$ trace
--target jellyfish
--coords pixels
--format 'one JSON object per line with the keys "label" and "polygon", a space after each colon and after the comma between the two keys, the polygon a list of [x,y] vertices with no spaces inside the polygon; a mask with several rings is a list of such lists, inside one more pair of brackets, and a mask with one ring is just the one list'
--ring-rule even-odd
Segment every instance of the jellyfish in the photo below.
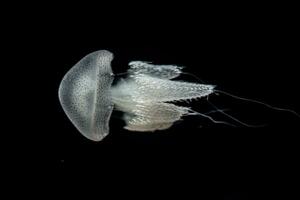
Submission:
{"label": "jellyfish", "polygon": [[[116,84],[111,85],[116,77],[112,70],[111,65],[113,58],[113,54],[105,49],[88,54],[66,73],[59,86],[59,99],[63,109],[70,120],[82,135],[91,140],[96,141],[102,141],[109,133],[109,123],[112,112],[115,110],[123,112],[124,128],[130,131],[149,132],[168,129],[176,122],[189,115],[200,115],[208,118],[216,123],[228,123],[221,121],[217,121],[207,115],[197,112],[186,106],[181,106],[174,104],[178,101],[183,101],[207,97],[211,94],[217,91],[214,85],[174,80],[182,74],[182,67],[174,65],[155,65],[148,62],[138,61],[133,61],[129,63],[129,68],[126,73],[126,77],[119,80]],[[223,111],[215,107],[219,112],[244,125],[249,126],[234,118]],[[241,98],[219,90],[218,92],[237,98],[244,100],[248,99]],[[257,103],[264,103],[253,100],[249,100]]]}

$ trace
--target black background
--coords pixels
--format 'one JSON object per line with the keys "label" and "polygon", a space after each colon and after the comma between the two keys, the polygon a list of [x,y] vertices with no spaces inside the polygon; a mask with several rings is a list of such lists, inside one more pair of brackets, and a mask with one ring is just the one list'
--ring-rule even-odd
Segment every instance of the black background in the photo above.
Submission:
{"label": "black background", "polygon": [[[58,101],[58,87],[65,73],[84,56],[96,50],[105,49],[113,52],[115,57],[112,63],[113,72],[117,73],[126,72],[128,62],[135,60],[150,61],[157,64],[172,64],[185,66],[184,71],[196,75],[206,83],[217,85],[217,89],[232,93],[239,96],[262,101],[274,106],[292,109],[300,113],[298,90],[299,81],[297,70],[299,41],[294,12],[288,8],[279,6],[275,8],[245,7],[238,9],[229,6],[225,8],[221,6],[217,9],[213,6],[207,10],[203,8],[177,12],[171,9],[150,12],[137,11],[125,19],[123,14],[104,13],[85,16],[73,11],[69,14],[65,14],[63,9],[54,13],[39,11],[37,15],[26,18],[17,28],[23,34],[12,34],[17,43],[9,53],[15,55],[15,51],[21,52],[15,62],[21,61],[23,65],[18,65],[17,77],[21,82],[12,87],[19,88],[16,112],[10,114],[12,120],[21,120],[21,125],[13,123],[10,127],[12,139],[3,146],[10,160],[17,161],[17,165],[38,168],[47,167],[46,174],[60,174],[59,179],[69,180],[87,177],[100,183],[90,185],[92,190],[102,187],[114,188],[128,186],[132,182],[145,190],[145,197],[160,190],[167,194],[181,194],[185,197],[196,194],[214,199],[239,199],[245,199],[253,197],[278,196],[280,192],[266,193],[269,188],[273,189],[284,183],[289,183],[290,178],[296,177],[299,124],[299,118],[287,112],[277,111],[259,105],[230,98],[223,95],[211,95],[210,101],[219,107],[230,109],[229,113],[248,124],[268,124],[262,128],[248,128],[238,124],[237,128],[215,124],[200,117],[188,117],[168,130],[151,133],[130,132],[123,129],[124,122],[116,117],[112,117],[110,123],[110,134],[102,141],[97,143],[88,140],[81,135],[66,117]],[[206,112],[214,109],[204,100],[190,102],[194,109],[200,112]],[[217,119],[235,123],[221,114],[212,114]],[[183,75],[182,80],[200,82],[191,76]],[[146,19],[139,17],[147,15]]]}

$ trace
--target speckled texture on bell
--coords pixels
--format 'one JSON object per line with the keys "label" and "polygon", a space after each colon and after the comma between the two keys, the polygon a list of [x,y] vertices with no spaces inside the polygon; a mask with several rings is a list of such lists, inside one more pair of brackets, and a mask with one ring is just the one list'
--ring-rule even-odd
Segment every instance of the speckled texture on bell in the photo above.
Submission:
{"label": "speckled texture on bell", "polygon": [[113,81],[113,73],[111,67],[111,62],[113,58],[113,54],[105,50],[99,50],[88,55],[78,62],[64,77],[59,88],[59,100],[67,116],[81,133],[83,135],[89,139],[96,141],[102,140],[109,132],[109,121],[113,108],[113,104],[111,98],[110,88]]}

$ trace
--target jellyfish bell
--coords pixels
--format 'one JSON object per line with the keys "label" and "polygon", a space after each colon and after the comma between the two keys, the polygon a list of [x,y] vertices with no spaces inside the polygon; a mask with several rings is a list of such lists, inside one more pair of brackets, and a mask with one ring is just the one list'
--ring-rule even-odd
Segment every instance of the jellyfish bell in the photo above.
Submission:
{"label": "jellyfish bell", "polygon": [[100,141],[109,134],[109,120],[113,109],[113,105],[110,90],[111,85],[114,79],[111,67],[111,62],[113,58],[113,54],[108,51],[102,50],[91,53],[86,56],[71,68],[64,77],[59,87],[59,99],[63,109],[70,120],[79,131],[84,136],[91,140]]}

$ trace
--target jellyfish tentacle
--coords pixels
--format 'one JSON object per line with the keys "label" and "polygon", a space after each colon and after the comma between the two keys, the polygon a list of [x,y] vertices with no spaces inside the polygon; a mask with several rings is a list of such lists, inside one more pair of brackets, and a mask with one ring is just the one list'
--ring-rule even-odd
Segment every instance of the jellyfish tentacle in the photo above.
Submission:
{"label": "jellyfish tentacle", "polygon": [[166,79],[173,79],[179,76],[182,72],[183,67],[178,66],[174,65],[158,65],[150,64],[149,62],[137,61],[133,61],[129,63],[129,67],[130,67],[128,71],[131,75],[132,76],[138,75],[139,74],[143,74],[159,78]]}
{"label": "jellyfish tentacle", "polygon": [[238,119],[226,113],[221,109],[220,109],[212,103],[210,102],[208,98],[207,97],[207,102],[215,109],[222,114],[226,116],[236,122],[244,126],[251,128],[255,128],[266,127],[267,125],[268,124],[255,125],[251,125],[241,121],[241,120]]}
{"label": "jellyfish tentacle", "polygon": [[136,89],[133,93],[133,96],[138,99],[142,99],[144,101],[153,101],[168,102],[192,99],[204,97],[214,92],[214,87],[216,86],[211,85],[194,83],[166,80],[168,79],[162,79],[142,74],[139,74],[135,76],[134,75],[133,79],[136,85]]}
{"label": "jellyfish tentacle", "polygon": [[179,106],[172,104],[172,102],[199,98],[212,94],[214,86],[195,83],[190,83],[165,79],[152,76],[151,75],[138,73],[130,76],[125,79],[121,79],[118,84],[111,88],[111,95],[116,109],[125,112],[125,116],[124,119],[126,123],[125,129],[140,131],[149,131],[160,130],[168,128],[175,122],[179,120],[186,115],[190,115],[190,108]]}
{"label": "jellyfish tentacle", "polygon": [[216,92],[221,93],[223,94],[231,97],[237,99],[250,102],[259,104],[274,110],[281,111],[289,112],[289,113],[293,114],[299,118],[300,118],[300,114],[295,111],[291,109],[276,107],[268,104],[261,101],[256,100],[242,97],[240,97],[236,95],[231,94],[231,93],[220,90],[216,90]]}

